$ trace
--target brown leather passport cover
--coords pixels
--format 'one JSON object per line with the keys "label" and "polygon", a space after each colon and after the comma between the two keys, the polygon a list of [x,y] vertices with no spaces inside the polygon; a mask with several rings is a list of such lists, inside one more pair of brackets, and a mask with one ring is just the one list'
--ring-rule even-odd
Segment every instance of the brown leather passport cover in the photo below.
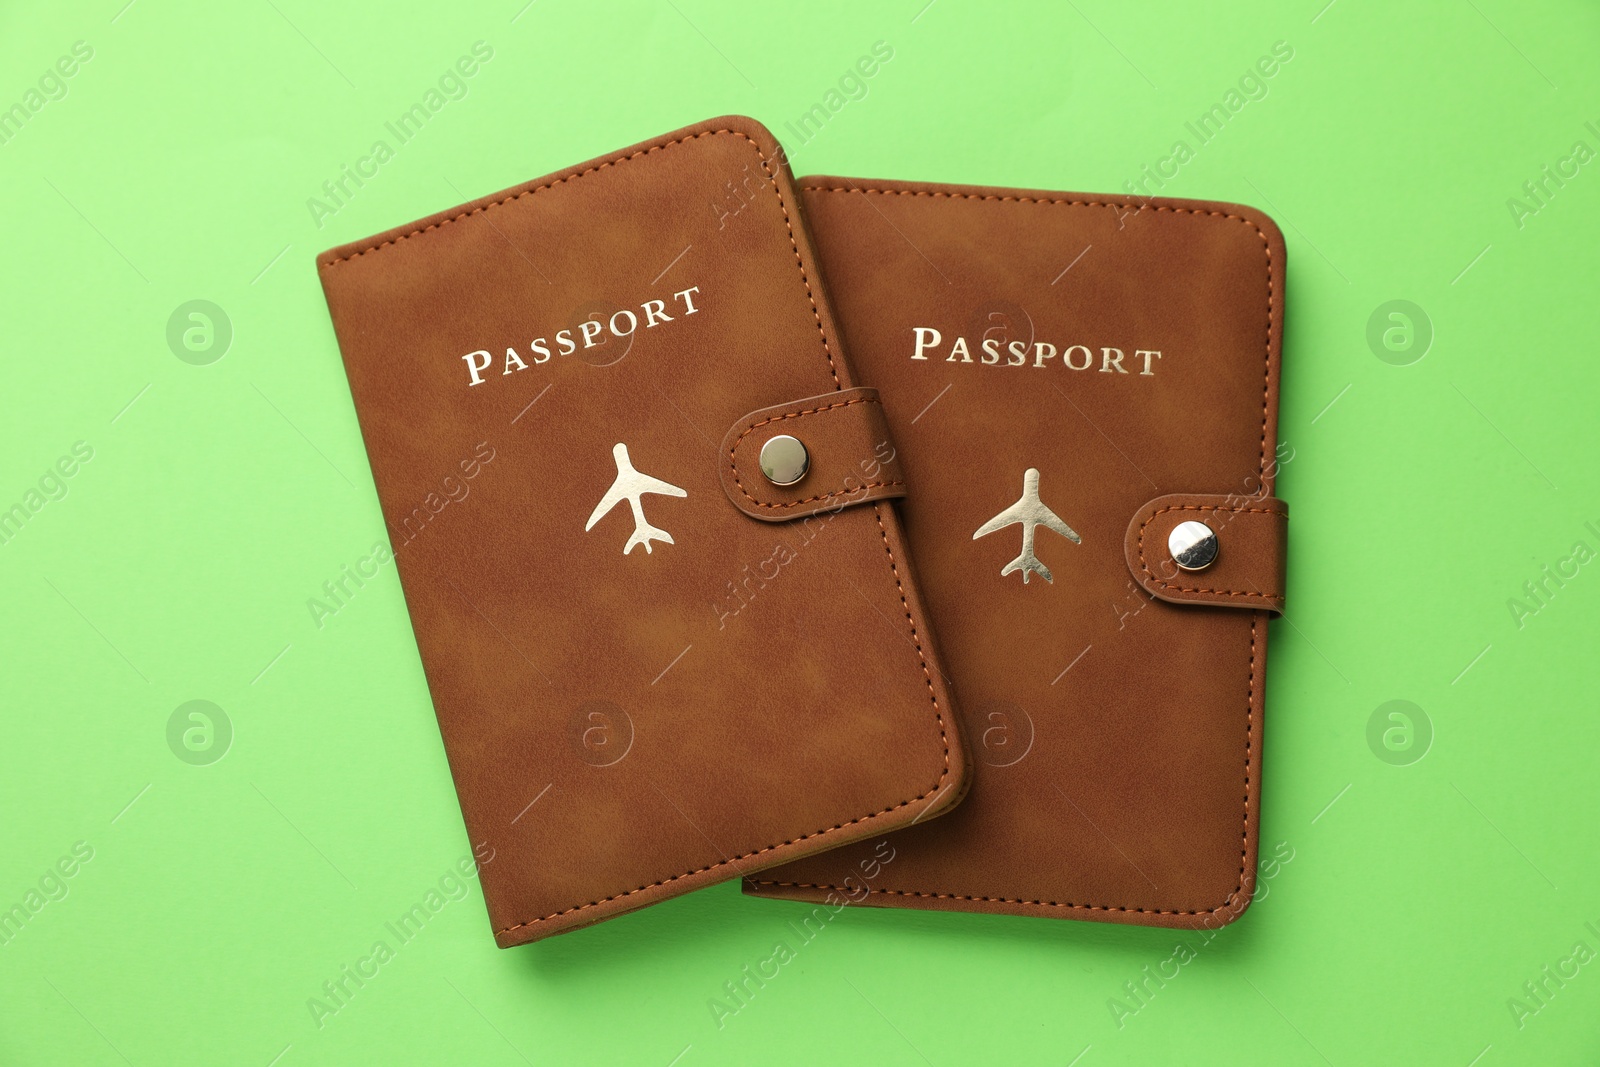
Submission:
{"label": "brown leather passport cover", "polygon": [[[795,187],[768,132],[748,118],[706,122],[320,255],[317,261],[467,828],[483,864],[481,879],[496,939],[502,947],[539,939],[714,882],[933,816],[959,796],[965,773],[958,735],[895,513],[885,501],[905,491],[876,393],[855,387],[798,213]],[[798,485],[776,487],[759,472],[760,446],[781,431],[807,443],[812,465]]]}
{"label": "brown leather passport cover", "polygon": [[[1168,926],[1221,925],[1244,911],[1254,887],[1261,792],[1262,714],[1269,615],[1282,609],[1285,508],[1271,493],[1277,468],[1276,415],[1284,298],[1284,245],[1277,227],[1258,211],[1233,205],[830,178],[803,179],[805,210],[846,340],[863,379],[880,390],[909,488],[901,512],[972,745],[974,773],[969,795],[952,814],[891,836],[895,857],[869,886],[858,875],[871,853],[853,847],[788,864],[746,880],[746,891],[807,900],[854,889],[875,905],[1052,916]],[[1186,519],[1210,525],[1220,546],[1215,563],[1196,574],[1177,569],[1167,536]]]}

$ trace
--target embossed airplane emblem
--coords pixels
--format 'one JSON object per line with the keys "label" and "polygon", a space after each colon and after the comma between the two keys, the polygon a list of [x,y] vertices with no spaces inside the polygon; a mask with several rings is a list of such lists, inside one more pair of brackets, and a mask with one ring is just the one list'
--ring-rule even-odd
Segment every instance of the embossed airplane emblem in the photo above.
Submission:
{"label": "embossed airplane emblem", "polygon": [[618,473],[610,488],[591,514],[585,527],[586,532],[623,500],[628,500],[636,527],[622,550],[626,556],[636,545],[643,545],[648,553],[652,552],[651,542],[657,540],[670,544],[674,543],[671,535],[665,531],[650,525],[645,519],[641,504],[642,494],[651,494],[687,497],[685,490],[637,471],[632,464],[625,443],[617,443],[612,450]]}
{"label": "embossed airplane emblem", "polygon": [[1003,576],[1020,569],[1024,585],[1028,582],[1030,573],[1038,573],[1047,581],[1053,582],[1052,572],[1034,555],[1035,528],[1042,525],[1076,543],[1081,543],[1081,537],[1052,511],[1040,501],[1038,491],[1040,472],[1035,468],[1029,468],[1024,474],[1024,492],[1017,502],[981,526],[973,536],[974,540],[1013,524],[1022,523],[1022,552],[1001,570]]}

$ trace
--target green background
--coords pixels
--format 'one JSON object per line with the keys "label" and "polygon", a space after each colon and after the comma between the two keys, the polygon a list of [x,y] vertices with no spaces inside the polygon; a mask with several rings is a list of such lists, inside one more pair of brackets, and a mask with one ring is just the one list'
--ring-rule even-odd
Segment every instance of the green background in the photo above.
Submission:
{"label": "green background", "polygon": [[[1588,163],[1519,222],[1506,202],[1583,142],[1600,150],[1600,12],[1578,1],[1381,4],[1360,0],[1134,8],[1099,0],[999,8],[966,0],[761,5],[659,0],[606,7],[553,0],[333,7],[306,0],[200,6],[110,0],[78,6],[9,4],[0,16],[0,107],[10,107],[79,40],[94,54],[1,150],[0,509],[19,503],[80,440],[94,453],[0,550],[5,732],[0,764],[0,909],[20,903],[79,841],[93,854],[0,950],[0,1062],[73,1064],[450,1062],[695,1064],[831,1058],[851,1063],[1592,1063],[1600,1061],[1600,962],[1590,962],[1520,1021],[1507,1002],[1583,943],[1600,953],[1597,708],[1600,566],[1589,562],[1520,623],[1507,602],[1583,543],[1600,550],[1595,300],[1600,163]],[[475,882],[319,1028],[306,1004],[470,853],[393,568],[317,627],[306,602],[386,536],[312,260],[316,252],[712,115],[747,112],[790,142],[795,171],[1112,192],[1157,160],[1279,40],[1294,56],[1159,192],[1254,203],[1278,219],[1291,251],[1280,436],[1292,453],[1278,488],[1293,508],[1289,619],[1273,624],[1262,828],[1263,898],[1208,945],[1194,934],[1080,923],[848,908],[720,1029],[707,1004],[745,966],[767,958],[803,906],[747,900],[727,884],[535,946],[495,950]],[[480,39],[494,58],[321,227],[307,204]],[[234,335],[222,359],[199,366],[175,356],[167,320],[192,299],[220,306]],[[788,129],[881,39],[894,57],[808,142]],[[194,756],[168,745],[168,719],[191,699],[220,706],[233,734]],[[1396,298],[1421,307],[1411,349],[1369,345],[1368,319]],[[1182,942],[1195,957],[1141,1003],[1123,991]],[[1412,701],[1411,732],[1369,744],[1368,720],[1390,700]]]}

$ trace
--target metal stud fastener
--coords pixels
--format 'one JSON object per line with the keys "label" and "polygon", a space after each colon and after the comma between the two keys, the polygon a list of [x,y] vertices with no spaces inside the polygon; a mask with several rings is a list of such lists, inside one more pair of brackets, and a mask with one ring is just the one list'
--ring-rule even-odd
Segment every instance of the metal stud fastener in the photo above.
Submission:
{"label": "metal stud fastener", "polygon": [[1214,531],[1205,523],[1191,520],[1183,522],[1176,526],[1169,535],[1168,546],[1173,561],[1183,570],[1193,572],[1205,570],[1216,560],[1219,549],[1218,539]]}
{"label": "metal stud fastener", "polygon": [[796,438],[788,435],[777,435],[768,440],[763,446],[760,453],[760,466],[763,474],[775,485],[786,486],[794,485],[803,479],[809,467],[809,454],[804,444]]}

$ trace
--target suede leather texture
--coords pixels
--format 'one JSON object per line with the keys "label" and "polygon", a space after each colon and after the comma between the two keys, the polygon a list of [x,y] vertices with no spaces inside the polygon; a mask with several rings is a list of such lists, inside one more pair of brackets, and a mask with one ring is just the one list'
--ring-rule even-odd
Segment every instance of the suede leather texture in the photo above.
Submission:
{"label": "suede leather texture", "polygon": [[[1259,211],[1229,204],[834,178],[803,179],[805,209],[843,332],[863,381],[879,390],[908,484],[900,506],[975,754],[970,794],[952,814],[889,837],[894,857],[868,885],[859,876],[872,851],[856,846],[786,864],[745,880],[747,892],[811,901],[859,888],[863,904],[1193,927],[1221,925],[1241,915],[1253,895],[1262,794],[1263,713],[1269,609],[1281,608],[1283,508],[1273,499],[1285,257],[1280,231]],[[1218,524],[1220,553],[1212,573],[1136,580],[1127,544],[1149,501],[1174,494],[1179,501],[1226,507],[1233,521]],[[974,535],[1017,500],[1027,477],[1036,477],[1039,498],[1082,542],[1038,525],[1033,548],[1054,579],[1003,572],[1024,528]],[[1164,524],[1144,548],[1147,562],[1167,561]],[[1239,596],[1174,592],[1189,579]]]}
{"label": "suede leather texture", "polygon": [[[537,940],[773,864],[930,818],[961,795],[966,770],[960,736],[896,515],[886,502],[849,500],[851,468],[875,459],[830,442],[826,461],[794,490],[844,494],[769,523],[742,512],[723,490],[724,432],[753,411],[850,389],[854,384],[798,213],[796,190],[771,134],[748,118],[711,120],[323,254],[317,261],[467,829],[483,862],[480,874],[495,938],[502,947]],[[623,550],[636,534],[630,500],[591,515],[622,473],[621,445],[630,466],[652,481],[639,500],[646,523],[667,536]]]}

